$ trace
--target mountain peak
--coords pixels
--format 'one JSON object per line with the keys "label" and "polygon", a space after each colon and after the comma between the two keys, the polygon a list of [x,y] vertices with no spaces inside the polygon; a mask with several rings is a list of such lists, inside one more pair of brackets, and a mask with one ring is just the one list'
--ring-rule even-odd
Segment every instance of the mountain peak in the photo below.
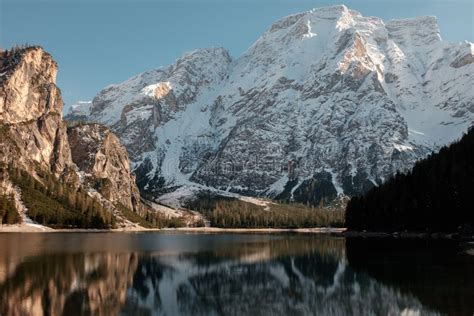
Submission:
{"label": "mountain peak", "polygon": [[284,17],[272,24],[272,25],[267,32],[272,33],[280,30],[289,28],[298,23],[314,19],[335,20],[342,18],[340,17],[355,15],[361,15],[358,12],[350,10],[344,5],[336,5],[334,6],[328,6],[324,7],[314,8],[308,11],[295,14]]}
{"label": "mountain peak", "polygon": [[[226,50],[219,48],[202,49],[186,54],[174,64],[157,72],[133,78],[119,85],[102,90],[94,100],[90,120],[106,123],[119,135],[129,151],[142,189],[155,196],[179,186],[226,190],[244,194],[295,199],[306,203],[303,192],[319,186],[331,194],[358,194],[380,182],[395,172],[410,167],[417,159],[460,136],[473,117],[472,92],[464,87],[474,84],[472,45],[440,44],[439,30],[434,16],[386,22],[376,17],[366,17],[342,5],[319,8],[285,17],[276,22],[240,57],[232,61]],[[319,202],[319,194],[312,202]]]}
{"label": "mountain peak", "polygon": [[350,13],[350,10],[345,5],[341,4],[342,5],[336,5],[314,8],[308,11],[309,13],[313,14],[317,14],[317,15],[322,17],[324,16],[328,18],[338,18],[340,15]]}
{"label": "mountain peak", "polygon": [[16,47],[0,53],[0,83],[5,97],[0,99],[0,122],[7,123],[14,123],[30,121],[49,113],[61,113],[63,106],[60,91],[56,86],[57,65],[49,53],[45,52],[40,46],[30,46],[28,47]]}

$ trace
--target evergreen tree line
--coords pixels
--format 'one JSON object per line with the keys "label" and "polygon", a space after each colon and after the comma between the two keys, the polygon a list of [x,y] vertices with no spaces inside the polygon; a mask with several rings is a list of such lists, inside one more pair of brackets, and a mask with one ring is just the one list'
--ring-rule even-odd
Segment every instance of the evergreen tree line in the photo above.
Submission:
{"label": "evergreen tree line", "polygon": [[11,180],[21,188],[22,196],[22,200],[28,209],[28,216],[33,220],[41,224],[58,228],[110,228],[115,226],[115,221],[110,211],[104,208],[98,200],[90,196],[83,190],[79,189],[77,190],[64,183],[60,182],[55,176],[48,172],[38,171],[37,174],[41,178],[41,182],[36,179],[27,172],[9,165],[8,170]]}
{"label": "evergreen tree line", "polygon": [[10,53],[15,53],[19,51],[23,51],[29,48],[40,47],[38,46],[32,45],[28,43],[23,43],[25,44],[17,44],[13,45],[10,49],[5,49],[4,52],[5,54]]}
{"label": "evergreen tree line", "polygon": [[406,174],[397,174],[379,187],[374,188],[364,195],[352,198],[349,202],[346,209],[346,224],[349,229],[358,230],[383,231],[438,231],[453,232],[462,227],[470,227],[474,222],[473,200],[474,194],[474,128],[471,127],[461,140],[441,149],[439,153],[431,155],[427,158],[417,163],[412,170]]}
{"label": "evergreen tree line", "polygon": [[120,203],[117,203],[116,206],[122,215],[130,221],[134,223],[137,223],[143,227],[148,228],[166,228],[164,227],[173,228],[182,227],[187,226],[181,218],[174,218],[168,217],[161,213],[148,210],[144,212],[143,216],[139,215]]}
{"label": "evergreen tree line", "polygon": [[189,203],[186,207],[200,212],[210,221],[210,225],[214,227],[231,228],[300,228],[323,227],[342,227],[344,222],[344,210],[330,210],[322,208],[311,207],[301,204],[280,204],[272,203],[268,204],[268,208],[234,198],[213,196],[213,194],[201,193],[197,199]]}
{"label": "evergreen tree line", "polygon": [[[7,72],[13,68],[21,59],[22,55],[27,49],[37,47],[39,46],[32,46],[28,44],[22,45],[15,45],[9,49],[2,51],[0,49],[0,72]],[[6,78],[3,76],[0,77],[0,82]]]}
{"label": "evergreen tree line", "polygon": [[141,225],[144,227],[157,228],[176,228],[188,226],[186,224],[182,218],[172,217],[168,217],[158,212],[152,212],[150,211],[145,214],[144,219],[146,223],[149,223],[149,226],[145,225]]}
{"label": "evergreen tree line", "polygon": [[21,219],[15,205],[13,196],[11,195],[0,195],[0,224],[10,224],[8,225],[19,223],[21,222]]}

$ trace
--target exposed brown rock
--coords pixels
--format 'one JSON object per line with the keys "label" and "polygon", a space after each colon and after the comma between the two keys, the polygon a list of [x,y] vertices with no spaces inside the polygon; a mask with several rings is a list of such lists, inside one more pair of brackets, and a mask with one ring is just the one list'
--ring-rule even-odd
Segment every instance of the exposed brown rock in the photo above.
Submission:
{"label": "exposed brown rock", "polygon": [[72,149],[72,159],[79,169],[84,172],[91,181],[96,183],[96,187],[102,195],[113,203],[120,202],[125,206],[133,210],[138,211],[140,200],[140,195],[137,187],[135,183],[135,177],[131,174],[127,151],[122,145],[117,137],[107,128],[98,124],[85,124],[69,128],[68,133],[69,143]]}
{"label": "exposed brown rock", "polygon": [[[76,126],[68,129],[62,115],[63,103],[60,90],[56,85],[57,65],[49,54],[40,47],[30,47],[26,48],[17,48],[0,53],[0,161],[4,165],[13,164],[35,176],[38,170],[50,172],[63,182],[86,191],[97,190],[101,195],[100,199],[106,208],[118,215],[113,206],[120,202],[126,207],[137,212],[143,209],[134,177],[131,173],[127,153],[116,136],[105,127],[96,124]],[[12,185],[5,180],[5,185],[0,186],[0,194],[11,190]],[[7,179],[3,169],[3,179]]]}

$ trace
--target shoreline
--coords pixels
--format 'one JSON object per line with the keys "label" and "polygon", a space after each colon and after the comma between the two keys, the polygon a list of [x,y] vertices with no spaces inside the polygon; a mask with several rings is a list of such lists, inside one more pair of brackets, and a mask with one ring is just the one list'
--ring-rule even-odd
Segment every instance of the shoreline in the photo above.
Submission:
{"label": "shoreline", "polygon": [[217,234],[222,233],[238,233],[242,234],[249,233],[272,234],[277,233],[294,233],[335,235],[342,236],[346,229],[347,228],[331,228],[327,227],[309,228],[229,228],[207,227],[191,227],[169,228],[150,228],[136,227],[109,229],[92,229],[78,228],[66,229],[68,228],[54,229],[49,227],[38,225],[29,225],[22,224],[18,225],[6,225],[0,226],[0,233],[124,233],[128,232],[132,233],[163,232],[203,233],[213,233]]}
{"label": "shoreline", "polygon": [[197,233],[213,233],[217,234],[222,233],[238,233],[243,234],[248,233],[263,234],[286,233],[312,234],[331,235],[338,236],[342,236],[347,229],[345,228],[316,227],[314,228],[230,228],[208,227],[185,227],[181,228],[164,228],[160,231],[176,232]]}
{"label": "shoreline", "polygon": [[386,232],[372,232],[350,231],[346,231],[342,234],[348,238],[383,238],[406,239],[444,239],[451,240],[470,241],[474,241],[474,235],[471,236],[467,235],[461,235],[456,232],[417,232],[413,231],[397,232],[390,233]]}
{"label": "shoreline", "polygon": [[345,228],[316,227],[314,228],[233,228],[201,227],[159,228],[152,229],[140,227],[134,227],[111,229],[83,229],[79,228],[69,229],[54,229],[46,226],[25,224],[19,225],[6,225],[0,226],[0,234],[3,233],[160,233],[184,233],[207,234],[221,234],[225,233],[244,234],[279,234],[286,233],[323,235],[336,237],[355,238],[384,238],[407,239],[442,239],[468,241],[474,241],[474,236],[461,236],[457,233],[435,232],[431,233],[423,232],[396,232],[392,233],[382,232],[372,232],[350,231]]}

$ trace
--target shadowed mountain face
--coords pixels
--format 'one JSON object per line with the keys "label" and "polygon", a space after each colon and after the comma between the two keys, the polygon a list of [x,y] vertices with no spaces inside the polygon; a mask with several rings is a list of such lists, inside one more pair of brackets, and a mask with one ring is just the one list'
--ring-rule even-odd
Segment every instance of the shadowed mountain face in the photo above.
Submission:
{"label": "shadowed mountain face", "polygon": [[474,47],[472,43],[449,43],[441,39],[436,17],[428,17],[391,21],[365,16],[344,6],[330,6],[285,17],[274,23],[242,56],[232,59],[224,48],[201,49],[186,54],[170,66],[144,72],[118,84],[110,85],[100,91],[91,103],[82,103],[73,107],[67,118],[104,123],[116,133],[128,149],[141,191],[155,198],[180,186],[207,187],[252,195],[260,195],[274,198],[284,194],[297,201],[318,204],[321,198],[333,198],[338,194],[355,195],[366,191],[398,170],[407,170],[420,158],[461,136],[474,120],[473,90],[468,88],[474,85]]}
{"label": "shadowed mountain face", "polygon": [[[468,285],[473,276],[468,267],[474,264],[474,258],[451,251],[454,245],[432,244],[428,245],[421,243],[388,242],[390,254],[372,242],[308,236],[193,235],[141,234],[71,234],[63,236],[53,234],[42,238],[40,247],[28,237],[21,241],[13,236],[0,236],[0,241],[5,247],[0,252],[0,313],[7,315],[120,315],[251,315],[396,315],[414,313],[425,315],[471,310],[473,306]],[[452,299],[438,300],[439,296],[444,290]],[[437,265],[431,262],[434,257],[445,257]],[[65,242],[74,247],[58,252]],[[120,239],[120,246],[110,241],[114,238]],[[22,251],[14,251],[19,242]],[[433,274],[440,276],[433,280]]]}

